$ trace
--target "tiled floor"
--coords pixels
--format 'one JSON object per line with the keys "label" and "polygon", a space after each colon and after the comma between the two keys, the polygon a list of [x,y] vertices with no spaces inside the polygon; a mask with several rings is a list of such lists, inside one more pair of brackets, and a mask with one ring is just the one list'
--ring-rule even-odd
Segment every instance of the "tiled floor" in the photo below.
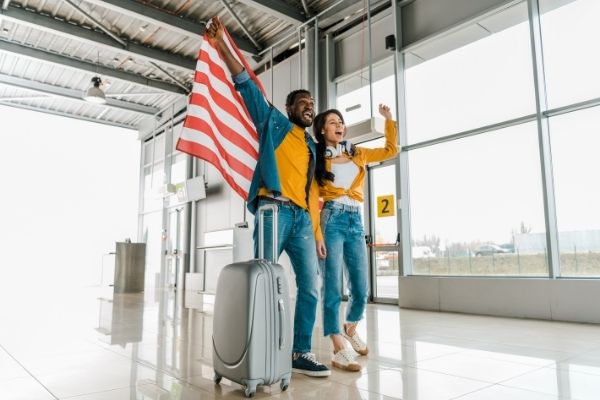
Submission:
{"label": "tiled floor", "polygon": [[[72,292],[25,293],[2,301],[0,305],[0,400],[43,400],[50,399],[99,400],[183,399],[244,398],[240,386],[223,379],[220,385],[214,385],[211,363],[212,297],[189,297],[186,303],[173,292],[113,295],[110,288],[90,288]],[[368,357],[358,358],[364,368],[360,374],[334,370],[330,378],[320,379],[294,375],[289,390],[281,392],[278,385],[259,388],[256,398],[325,399],[423,399],[502,400],[600,399],[600,326],[403,310],[387,305],[369,305],[365,322],[360,325],[359,332],[368,342],[371,351]],[[320,360],[329,363],[330,345],[317,325],[313,342],[314,351]]]}

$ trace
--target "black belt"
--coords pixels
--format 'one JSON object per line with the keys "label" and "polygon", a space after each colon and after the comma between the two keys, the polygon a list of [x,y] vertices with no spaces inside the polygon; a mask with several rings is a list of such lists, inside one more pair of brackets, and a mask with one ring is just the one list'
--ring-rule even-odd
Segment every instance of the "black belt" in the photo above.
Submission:
{"label": "black belt", "polygon": [[267,196],[260,196],[258,197],[259,201],[264,201],[269,202],[274,204],[278,204],[284,206],[291,206],[296,207],[300,209],[305,209],[301,207],[300,207],[290,200],[284,200],[271,197]]}

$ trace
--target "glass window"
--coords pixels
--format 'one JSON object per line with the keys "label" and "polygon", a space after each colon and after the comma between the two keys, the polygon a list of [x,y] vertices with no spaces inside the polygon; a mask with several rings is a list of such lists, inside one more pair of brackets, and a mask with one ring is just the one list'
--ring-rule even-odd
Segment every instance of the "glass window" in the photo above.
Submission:
{"label": "glass window", "polygon": [[[496,15],[493,21],[481,21],[473,27],[483,39],[475,41],[434,58],[428,57],[426,51],[419,48],[411,49],[410,53],[427,60],[406,70],[407,138],[409,143],[416,143],[535,113],[535,103],[531,56],[529,25],[527,21],[527,8],[521,3],[510,9],[510,21],[525,21],[504,29],[504,25],[498,23],[503,15]],[[431,48],[433,43],[427,43],[428,52]]]}
{"label": "glass window", "polygon": [[600,97],[600,52],[598,52],[598,39],[600,35],[600,2],[595,0],[560,1],[551,0],[541,0],[540,5],[542,13],[541,17],[542,37],[549,107],[553,108],[594,98]]}
{"label": "glass window", "polygon": [[146,287],[154,287],[154,282],[157,276],[161,271],[162,243],[163,239],[162,220],[162,212],[154,212],[152,213],[144,214],[143,219],[142,236],[141,241],[146,243],[147,254],[146,255],[146,262],[145,283]]}
{"label": "glass window", "polygon": [[[185,181],[187,177],[188,162],[188,155],[181,153],[177,153],[169,157],[172,163],[171,168],[171,184],[176,185]],[[168,197],[168,205],[171,206],[181,203],[176,194],[170,194]]]}
{"label": "glass window", "polygon": [[600,188],[598,184],[600,177],[600,160],[597,153],[600,148],[600,137],[597,130],[600,125],[600,108],[596,107],[591,109],[575,112],[551,118],[550,122],[557,214],[557,221],[559,233],[559,246],[562,276],[600,276]]}
{"label": "glass window", "polygon": [[542,190],[536,124],[528,123],[424,148],[412,150],[409,154],[409,160],[413,274],[459,275],[546,276],[548,271],[545,253],[545,225],[542,201]]}
{"label": "glass window", "polygon": [[145,212],[161,209],[163,205],[163,199],[161,191],[164,186],[164,163],[159,161],[153,168],[150,166],[144,168],[144,191],[143,208]]}
{"label": "glass window", "polygon": [[[371,118],[371,110],[369,104],[370,93],[369,86],[369,75],[368,70],[364,70],[362,73],[354,75],[343,80],[337,84],[337,108],[343,113],[346,124],[350,125]],[[395,85],[393,59],[391,58],[373,67],[373,114],[376,118],[379,116],[377,108],[380,103],[390,106],[394,119],[396,114]]]}

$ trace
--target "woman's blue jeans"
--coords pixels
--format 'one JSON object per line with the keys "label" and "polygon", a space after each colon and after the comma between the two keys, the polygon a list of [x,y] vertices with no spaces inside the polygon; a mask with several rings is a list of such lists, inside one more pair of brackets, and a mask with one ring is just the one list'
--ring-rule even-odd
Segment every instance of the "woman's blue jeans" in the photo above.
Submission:
{"label": "woman's blue jeans", "polygon": [[367,302],[368,294],[368,266],[366,248],[361,213],[359,208],[335,203],[330,201],[326,203],[321,213],[321,225],[328,257],[324,260],[320,260],[320,266],[322,270],[323,283],[322,287],[324,336],[340,334],[341,330],[339,312],[342,294],[342,271],[345,265],[349,292],[350,293],[346,316],[346,322],[357,322],[362,319]]}
{"label": "woman's blue jeans", "polygon": [[[294,335],[293,352],[303,353],[310,352],[311,348],[312,333],[316,317],[316,312],[318,301],[318,265],[315,242],[311,219],[307,211],[291,203],[284,203],[260,199],[259,206],[274,203],[278,205],[278,256],[285,250],[288,255],[295,273],[297,290],[294,321]],[[270,259],[272,255],[272,216],[269,211],[265,216],[264,233],[265,237],[264,250],[265,259]],[[255,219],[254,240],[255,257],[258,257],[258,215]]]}

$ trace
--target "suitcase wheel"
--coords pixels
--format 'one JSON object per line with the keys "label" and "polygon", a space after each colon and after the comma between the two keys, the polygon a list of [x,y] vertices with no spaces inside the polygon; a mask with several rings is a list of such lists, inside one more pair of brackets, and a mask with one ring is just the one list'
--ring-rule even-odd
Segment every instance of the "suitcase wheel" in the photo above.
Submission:
{"label": "suitcase wheel", "polygon": [[249,398],[254,397],[258,385],[263,383],[263,380],[259,379],[251,379],[244,382],[245,396]]}
{"label": "suitcase wheel", "polygon": [[214,378],[213,376],[213,380],[215,384],[219,384],[221,381],[222,377],[219,375],[215,373]]}
{"label": "suitcase wheel", "polygon": [[288,381],[284,380],[282,380],[280,384],[280,387],[282,391],[286,391],[288,389],[289,383]]}

